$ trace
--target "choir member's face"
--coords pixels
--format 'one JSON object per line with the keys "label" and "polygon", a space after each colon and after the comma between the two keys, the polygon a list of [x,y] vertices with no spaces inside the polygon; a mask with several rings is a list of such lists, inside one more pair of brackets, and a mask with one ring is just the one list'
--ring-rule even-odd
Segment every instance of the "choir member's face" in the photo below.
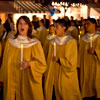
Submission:
{"label": "choir member's face", "polygon": [[89,33],[95,26],[95,24],[91,23],[93,22],[87,21],[86,24],[86,29]]}
{"label": "choir member's face", "polygon": [[52,25],[49,29],[51,35],[55,34],[55,27],[53,26]]}
{"label": "choir member's face", "polygon": [[23,36],[27,36],[27,31],[28,33],[29,25],[23,20],[25,19],[20,19],[18,26],[18,30],[20,35]]}
{"label": "choir member's face", "polygon": [[58,36],[62,36],[65,32],[65,27],[61,25],[58,23],[55,24],[55,29],[56,33]]}

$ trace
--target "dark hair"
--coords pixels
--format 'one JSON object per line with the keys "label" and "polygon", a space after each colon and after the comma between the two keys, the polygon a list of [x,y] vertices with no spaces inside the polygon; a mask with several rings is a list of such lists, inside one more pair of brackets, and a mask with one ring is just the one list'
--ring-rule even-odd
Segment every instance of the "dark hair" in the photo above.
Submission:
{"label": "dark hair", "polygon": [[19,34],[18,27],[19,21],[22,19],[28,24],[29,28],[27,34],[27,35],[29,38],[33,38],[32,33],[32,25],[29,18],[26,16],[21,16],[17,21],[16,27],[17,31],[16,35],[15,33],[15,38],[17,38]]}
{"label": "dark hair", "polygon": [[54,28],[54,24],[50,24],[52,25],[49,25],[49,28],[53,26]]}
{"label": "dark hair", "polygon": [[66,27],[65,31],[68,29],[69,25],[69,21],[67,21],[64,19],[60,19],[56,20],[56,23],[59,23],[61,26]]}
{"label": "dark hair", "polygon": [[88,18],[87,21],[89,21],[94,24],[97,25],[97,23],[95,19],[93,18]]}
{"label": "dark hair", "polygon": [[44,20],[43,19],[39,20],[44,24]]}

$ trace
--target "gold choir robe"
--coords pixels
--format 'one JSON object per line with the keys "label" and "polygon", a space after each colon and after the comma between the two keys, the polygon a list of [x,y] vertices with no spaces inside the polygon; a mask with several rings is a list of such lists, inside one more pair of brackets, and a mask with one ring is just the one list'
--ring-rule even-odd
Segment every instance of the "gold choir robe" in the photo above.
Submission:
{"label": "gold choir robe", "polygon": [[[80,74],[80,83],[82,98],[86,97],[90,97],[95,96],[98,98],[100,98],[100,35],[96,33],[97,34],[93,34],[89,35],[89,33],[86,34],[86,35],[82,37],[82,39],[80,43],[79,52],[79,58]],[[92,37],[92,47],[95,49],[96,55],[93,55],[88,53],[88,49],[90,48],[90,37],[91,35]]]}
{"label": "gold choir robe", "polygon": [[[52,100],[53,86],[54,86],[56,98],[58,100],[81,100],[81,96],[80,94],[78,82],[77,69],[77,45],[76,40],[75,40],[70,36],[68,35],[63,37],[59,37],[57,36],[53,41],[52,40],[50,45],[49,52],[47,62],[47,70],[45,74],[45,83],[44,81],[45,85],[44,85],[45,87],[44,89],[45,93],[45,100]],[[55,42],[57,46],[56,47],[56,56],[59,58],[61,65],[57,62],[55,62],[52,60],[54,55],[54,48],[53,43]]]}
{"label": "gold choir robe", "polygon": [[0,45],[0,57],[2,52],[1,42]]}
{"label": "gold choir robe", "polygon": [[49,33],[48,29],[47,29],[44,27],[39,27],[37,30],[38,38],[41,42],[42,46],[44,45],[46,38]]}
{"label": "gold choir robe", "polygon": [[[40,43],[37,39],[29,39],[26,37],[18,36],[15,40],[14,37],[10,37],[7,42],[5,48],[3,59],[3,63],[1,68],[2,76],[2,80],[4,84],[4,100],[15,100],[15,96],[16,98],[16,100],[44,100],[42,88],[42,76],[46,69],[46,64],[43,52],[43,50]],[[30,65],[30,67],[26,67],[28,68],[21,70],[20,68],[21,56],[21,51],[20,44],[22,43],[24,48],[23,49],[23,61],[28,61]]]}
{"label": "gold choir robe", "polygon": [[47,60],[48,54],[50,44],[50,40],[51,42],[56,36],[55,34],[55,36],[48,34],[44,43],[43,48],[46,60]]}
{"label": "gold choir robe", "polygon": [[73,38],[77,40],[78,38],[78,31],[77,27],[73,26],[72,26],[68,28],[67,32],[69,32],[69,33]]}

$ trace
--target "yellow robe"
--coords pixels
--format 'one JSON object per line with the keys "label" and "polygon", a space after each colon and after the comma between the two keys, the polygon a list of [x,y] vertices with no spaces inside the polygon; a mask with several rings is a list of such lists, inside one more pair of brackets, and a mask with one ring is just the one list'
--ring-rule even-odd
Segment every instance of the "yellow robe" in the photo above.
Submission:
{"label": "yellow robe", "polygon": [[5,29],[3,25],[0,27],[0,38],[2,36],[3,32]]}
{"label": "yellow robe", "polygon": [[77,70],[76,65],[77,67],[77,44],[75,40],[72,40],[62,45],[56,46],[56,50],[57,56],[60,60],[61,65],[56,62],[55,63],[52,59],[54,54],[52,53],[54,53],[53,46],[54,45],[50,44],[49,52],[47,62],[47,66],[48,64],[47,70],[45,76],[45,83],[44,87],[45,85],[44,91],[45,89],[45,100],[52,100],[52,96],[53,88],[54,85],[56,98],[58,100],[81,100],[81,97],[79,89],[78,81]]}
{"label": "yellow robe", "polygon": [[2,53],[2,47],[0,42],[0,69],[1,67],[1,61],[2,57],[1,59]]}
{"label": "yellow robe", "polygon": [[88,53],[88,49],[90,48],[90,42],[87,42],[82,39],[80,43],[79,54],[79,58],[80,74],[80,83],[82,98],[86,97],[90,97],[95,96],[98,98],[100,98],[100,37],[99,37],[93,41],[92,42],[93,48],[95,49],[97,56],[96,55],[92,55]]}
{"label": "yellow robe", "polygon": [[77,40],[78,38],[78,31],[77,27],[73,27],[71,30],[69,26],[69,29],[66,31],[69,32],[69,33],[73,38]]}
{"label": "yellow robe", "polygon": [[44,42],[43,48],[46,60],[47,60],[49,47],[50,43],[50,40],[45,40],[45,44]]}
{"label": "yellow robe", "polygon": [[41,42],[42,46],[44,45],[46,38],[49,33],[50,32],[46,29],[44,29],[40,31],[39,30],[37,31],[38,37],[38,38]]}
{"label": "yellow robe", "polygon": [[3,37],[1,42],[2,48],[2,53],[4,51],[5,45],[6,44],[6,40],[12,36],[16,34],[16,31],[11,31],[13,32],[8,33],[7,39],[4,38]]}
{"label": "yellow robe", "polygon": [[46,40],[44,42],[43,48],[46,60],[47,60],[49,48],[50,42],[51,41],[57,36],[49,35],[51,34],[47,35]]}
{"label": "yellow robe", "polygon": [[20,48],[17,48],[10,43],[9,40],[8,40],[6,44],[4,53],[3,62],[1,69],[2,75],[2,80],[4,83],[4,100],[15,100],[15,94],[16,96],[16,100],[44,100],[42,88],[42,75],[45,71],[46,69],[46,65],[42,48],[40,42],[37,43],[27,48],[24,48],[23,51],[23,60],[25,61],[29,61],[30,67],[27,68],[23,70],[20,70],[20,51],[21,53]]}

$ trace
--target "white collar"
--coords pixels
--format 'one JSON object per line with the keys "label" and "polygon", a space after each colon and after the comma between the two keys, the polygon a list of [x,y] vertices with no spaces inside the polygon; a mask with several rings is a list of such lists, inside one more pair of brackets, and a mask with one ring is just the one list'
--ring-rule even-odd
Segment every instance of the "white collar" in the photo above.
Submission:
{"label": "white collar", "polygon": [[75,40],[69,35],[67,35],[63,37],[56,36],[51,42],[53,45],[54,43],[54,42],[58,45],[63,45],[72,40]]}
{"label": "white collar", "polygon": [[[83,36],[82,39],[82,40],[86,42],[90,42],[92,40],[93,41],[97,39],[99,37],[100,37],[100,35],[97,33],[99,32],[97,32],[92,34],[86,33],[87,34]],[[92,39],[89,38],[92,37]]]}
{"label": "white collar", "polygon": [[53,39],[57,36],[55,34],[54,36],[50,34],[48,35],[47,35],[46,39],[48,40],[52,40]]}
{"label": "white collar", "polygon": [[33,45],[34,45],[40,41],[35,38],[31,39],[26,36],[22,36],[18,35],[19,36],[15,39],[14,40],[14,36],[13,36],[8,39],[11,44],[16,47],[19,48],[21,47],[21,44],[23,44],[23,48],[27,48]]}

